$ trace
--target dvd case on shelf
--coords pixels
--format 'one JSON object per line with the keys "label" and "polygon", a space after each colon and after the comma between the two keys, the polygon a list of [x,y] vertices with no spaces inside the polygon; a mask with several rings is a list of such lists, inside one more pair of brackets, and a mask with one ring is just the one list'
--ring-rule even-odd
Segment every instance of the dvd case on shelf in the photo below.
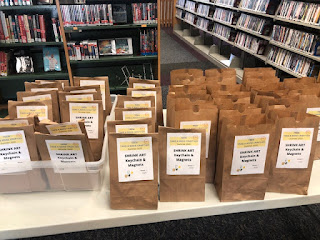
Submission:
{"label": "dvd case on shelf", "polygon": [[259,12],[266,13],[270,0],[242,0],[241,5],[242,8],[251,10]]}
{"label": "dvd case on shelf", "polygon": [[220,8],[216,8],[215,12],[214,13],[213,18],[214,20],[219,22],[220,21],[230,24],[232,24],[233,23],[234,13],[235,12],[224,9]]}
{"label": "dvd case on shelf", "polygon": [[133,23],[138,24],[146,24],[157,23],[157,3],[133,3],[132,6]]}
{"label": "dvd case on shelf", "polygon": [[312,24],[319,25],[320,23],[320,3],[312,3],[297,1],[288,0],[284,0],[280,6],[279,9],[278,13],[278,17],[285,18],[285,19],[299,21]]}
{"label": "dvd case on shelf", "polygon": [[319,35],[317,35],[303,31],[301,31],[283,26],[278,25],[274,25],[272,34],[271,39],[279,43],[292,48],[303,51],[308,54],[315,55],[316,53],[316,45],[319,44]]}
{"label": "dvd case on shelf", "polygon": [[263,55],[266,48],[266,46],[268,43],[268,41],[259,39],[250,35],[246,34],[247,33],[238,32],[236,37],[235,40],[235,44],[241,47],[243,47],[249,50],[253,53],[260,55]]}
{"label": "dvd case on shelf", "polygon": [[241,27],[255,32],[263,35],[268,36],[270,35],[272,23],[271,20],[266,19],[259,17],[254,16],[243,13],[241,13],[241,15],[239,19],[237,24]]}
{"label": "dvd case on shelf", "polygon": [[177,2],[177,6],[184,8],[185,4],[185,0],[178,0]]}
{"label": "dvd case on shelf", "polygon": [[96,4],[94,5],[61,5],[61,10],[64,26],[95,25],[113,25],[113,21],[112,4]]}
{"label": "dvd case on shelf", "polygon": [[200,29],[204,30],[208,30],[209,22],[209,20],[202,18],[199,17],[196,22],[196,26]]}
{"label": "dvd case on shelf", "polygon": [[209,13],[210,7],[209,5],[201,4],[199,4],[197,10],[197,14],[203,16],[208,17]]}
{"label": "dvd case on shelf", "polygon": [[185,9],[191,11],[192,12],[196,12],[196,3],[193,1],[187,0],[185,5]]}
{"label": "dvd case on shelf", "polygon": [[216,0],[215,4],[216,3],[217,4],[233,7],[235,4],[236,0]]}
{"label": "dvd case on shelf", "polygon": [[268,60],[273,63],[277,65],[281,66],[293,72],[301,75],[302,76],[311,76],[315,74],[315,69],[317,69],[316,65],[315,65],[314,61],[302,56],[280,48],[276,47],[272,47],[268,55]]}
{"label": "dvd case on shelf", "polygon": [[24,6],[33,5],[33,1],[31,0],[13,0],[15,1],[11,0],[0,0],[0,6]]}
{"label": "dvd case on shelf", "polygon": [[142,56],[151,55],[156,55],[158,54],[157,33],[157,29],[143,29],[145,30],[140,30],[140,53]]}
{"label": "dvd case on shelf", "polygon": [[194,24],[195,19],[195,15],[188,12],[186,12],[185,17],[184,19],[188,22],[192,24]]}
{"label": "dvd case on shelf", "polygon": [[92,60],[99,59],[99,54],[97,42],[96,40],[84,40],[79,42],[73,41],[71,41],[67,43],[68,51],[70,59],[71,60]]}
{"label": "dvd case on shelf", "polygon": [[226,39],[226,40],[230,40],[229,39],[231,35],[231,28],[217,23],[215,23],[213,29],[213,33],[215,33],[215,34],[220,36]]}

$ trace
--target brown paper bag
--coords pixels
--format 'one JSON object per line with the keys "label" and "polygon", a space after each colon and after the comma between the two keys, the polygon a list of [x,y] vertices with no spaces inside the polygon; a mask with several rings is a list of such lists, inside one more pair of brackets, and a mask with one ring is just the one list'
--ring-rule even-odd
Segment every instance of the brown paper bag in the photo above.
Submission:
{"label": "brown paper bag", "polygon": [[58,98],[58,91],[44,91],[42,92],[17,92],[17,100],[19,101],[28,102],[41,101],[46,100],[50,100],[52,101],[53,121],[58,122],[60,122],[60,112]]}
{"label": "brown paper bag", "polygon": [[116,108],[124,108],[128,109],[139,108],[150,108],[150,107],[154,108],[155,106],[155,99],[153,96],[143,97],[135,97],[124,95],[118,95],[117,98]]}
{"label": "brown paper bag", "polygon": [[205,129],[206,133],[206,171],[206,183],[212,183],[214,179],[215,167],[216,145],[217,132],[218,116],[218,110],[217,106],[213,105],[212,103],[208,103],[196,104],[180,101],[178,101],[182,99],[176,99],[175,113],[174,120],[174,128],[181,129]]}
{"label": "brown paper bag", "polygon": [[62,92],[60,92],[58,93],[59,99],[59,103],[61,106],[61,102],[64,100],[69,101],[78,101],[80,102],[85,101],[102,100],[101,94],[99,89],[97,92],[81,93]]}
{"label": "brown paper bag", "polygon": [[129,83],[128,87],[130,88],[139,89],[144,89],[151,88],[160,87],[160,81],[158,80],[138,79],[140,78],[129,77]]}
{"label": "brown paper bag", "polygon": [[159,150],[160,172],[160,201],[165,202],[188,202],[205,201],[205,182],[206,170],[205,151],[206,134],[204,129],[192,130],[159,127]]}
{"label": "brown paper bag", "polygon": [[107,128],[108,134],[111,133],[135,134],[140,134],[153,133],[155,132],[155,128],[154,123],[151,118],[146,118],[148,119],[144,119],[129,121],[119,120],[111,121],[107,121]]}
{"label": "brown paper bag", "polygon": [[274,148],[274,124],[268,123],[265,115],[250,115],[252,116],[231,117],[222,122],[221,134],[217,162],[215,180],[215,186],[218,194],[221,201],[257,200],[263,200],[267,186],[270,166],[270,160],[275,153]]}
{"label": "brown paper bag", "polygon": [[62,101],[61,110],[61,116],[62,122],[77,122],[82,119],[84,119],[87,132],[91,148],[93,152],[95,161],[99,161],[101,157],[104,135],[104,122],[102,102],[101,100],[96,100],[94,101],[80,102]]}
{"label": "brown paper bag", "polygon": [[177,70],[172,70],[170,73],[171,84],[174,81],[177,76],[184,74],[186,75],[186,74],[190,75],[194,77],[199,77],[203,76],[203,70],[201,69],[175,69]]}
{"label": "brown paper bag", "polygon": [[41,101],[31,102],[11,101],[8,101],[8,109],[9,115],[11,119],[20,118],[24,118],[31,117],[37,115],[40,120],[44,119],[48,119],[52,121],[53,121],[52,101],[50,100],[45,100]]}
{"label": "brown paper bag", "polygon": [[99,85],[93,85],[91,86],[71,86],[73,87],[69,86],[70,87],[66,86],[64,89],[64,92],[77,93],[87,93],[96,92],[100,91],[101,94],[100,87]]}
{"label": "brown paper bag", "polygon": [[62,88],[61,83],[56,82],[44,83],[43,84],[32,82],[24,82],[25,86],[25,91],[37,92],[40,91],[62,91]]}
{"label": "brown paper bag", "polygon": [[34,125],[34,118],[32,117],[28,118],[12,119],[10,119],[0,118],[0,128],[18,127],[26,126],[30,125]]}
{"label": "brown paper bag", "polygon": [[143,89],[137,89],[127,88],[127,95],[129,95],[133,97],[140,97],[151,96],[155,96],[156,110],[156,118],[157,124],[163,126],[163,115],[162,96],[162,92],[161,87],[155,87],[157,88]]}
{"label": "brown paper bag", "polygon": [[284,110],[274,110],[272,117],[276,122],[276,134],[275,141],[279,147],[274,149],[278,149],[277,154],[271,158],[271,167],[267,191],[283,193],[307,195],[308,189],[313,163],[314,155],[316,147],[319,124],[319,118],[315,116],[301,112],[297,113]]}
{"label": "brown paper bag", "polygon": [[44,84],[48,83],[52,83],[57,82],[61,84],[62,91],[65,87],[70,86],[70,84],[69,80],[35,80],[35,83]]}
{"label": "brown paper bag", "polygon": [[139,135],[129,134],[123,134],[109,133],[109,155],[110,177],[110,205],[111,209],[157,209],[158,205],[158,138],[157,134],[143,134]]}
{"label": "brown paper bag", "polygon": [[109,80],[108,76],[102,76],[98,77],[73,77],[75,86],[84,86],[99,85],[101,90],[103,105],[103,109],[105,110],[105,114],[108,115],[110,114],[112,106],[110,93]]}

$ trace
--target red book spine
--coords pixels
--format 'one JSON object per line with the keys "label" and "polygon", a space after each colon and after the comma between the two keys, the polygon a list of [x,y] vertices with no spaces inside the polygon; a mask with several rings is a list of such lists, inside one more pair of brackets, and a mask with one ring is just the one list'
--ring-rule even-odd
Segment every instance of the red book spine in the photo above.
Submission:
{"label": "red book spine", "polygon": [[44,17],[43,15],[39,15],[40,29],[41,36],[41,40],[42,42],[46,42],[46,33],[45,26]]}
{"label": "red book spine", "polygon": [[24,24],[24,20],[22,15],[18,15],[18,19],[19,23],[20,32],[22,43],[27,43],[27,38],[25,29]]}
{"label": "red book spine", "polygon": [[2,24],[0,19],[0,40],[1,42],[5,42],[5,38],[3,29]]}

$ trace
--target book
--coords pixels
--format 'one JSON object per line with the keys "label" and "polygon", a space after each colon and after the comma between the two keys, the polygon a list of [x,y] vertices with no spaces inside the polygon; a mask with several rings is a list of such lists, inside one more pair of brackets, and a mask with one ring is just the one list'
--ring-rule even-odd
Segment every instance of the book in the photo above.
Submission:
{"label": "book", "polygon": [[118,55],[128,55],[133,54],[132,42],[132,38],[117,38],[115,39],[116,53]]}
{"label": "book", "polygon": [[59,49],[56,47],[44,47],[43,50],[43,58],[44,70],[45,72],[52,71],[61,71],[61,67]]}
{"label": "book", "polygon": [[100,39],[102,40],[98,40],[99,55],[114,55],[116,54],[116,50],[115,41],[114,39]]}

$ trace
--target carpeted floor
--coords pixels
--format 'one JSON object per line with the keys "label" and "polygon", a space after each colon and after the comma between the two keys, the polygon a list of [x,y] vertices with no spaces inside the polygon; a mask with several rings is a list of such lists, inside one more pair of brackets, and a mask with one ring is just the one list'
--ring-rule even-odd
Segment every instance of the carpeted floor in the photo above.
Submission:
{"label": "carpeted floor", "polygon": [[[123,240],[128,239],[132,240],[139,239],[221,239],[246,239],[250,240],[295,239],[320,239],[320,204],[313,205],[271,210],[250,212],[183,220],[173,221],[142,225],[98,230],[73,233],[63,234],[53,236],[41,237],[41,239],[51,240],[60,239],[118,239]],[[163,99],[165,105],[166,99],[166,95],[170,81],[169,74],[171,70],[181,68],[200,68],[205,69],[216,67],[199,55],[172,35],[170,30],[166,29],[161,32],[161,47],[162,51],[161,55],[162,69]]]}

